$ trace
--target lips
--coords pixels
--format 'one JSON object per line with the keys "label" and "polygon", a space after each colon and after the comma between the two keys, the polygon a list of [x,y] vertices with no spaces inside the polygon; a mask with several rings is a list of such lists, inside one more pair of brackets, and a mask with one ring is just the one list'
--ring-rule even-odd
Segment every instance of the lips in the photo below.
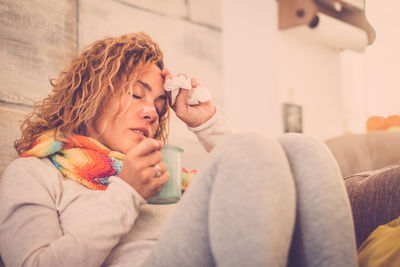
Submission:
{"label": "lips", "polygon": [[131,128],[133,129],[129,129],[133,132],[142,136],[147,137],[148,137],[149,133],[148,133],[147,129],[143,128]]}

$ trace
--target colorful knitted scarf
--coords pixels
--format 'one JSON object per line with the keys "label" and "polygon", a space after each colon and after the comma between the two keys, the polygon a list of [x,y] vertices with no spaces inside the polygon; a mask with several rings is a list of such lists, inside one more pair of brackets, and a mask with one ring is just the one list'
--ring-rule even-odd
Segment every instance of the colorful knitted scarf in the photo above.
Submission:
{"label": "colorful knitted scarf", "polygon": [[[72,135],[64,137],[60,134],[56,139],[54,130],[43,133],[34,143],[32,148],[21,155],[21,157],[35,156],[41,158],[48,157],[57,169],[65,176],[79,182],[89,188],[96,190],[105,190],[110,182],[109,181],[110,176],[118,175],[121,171],[125,155],[119,152],[113,151],[108,148],[96,140],[92,138],[80,135]],[[186,188],[196,172],[195,170],[188,173],[183,167],[182,172],[182,191],[186,190]]]}

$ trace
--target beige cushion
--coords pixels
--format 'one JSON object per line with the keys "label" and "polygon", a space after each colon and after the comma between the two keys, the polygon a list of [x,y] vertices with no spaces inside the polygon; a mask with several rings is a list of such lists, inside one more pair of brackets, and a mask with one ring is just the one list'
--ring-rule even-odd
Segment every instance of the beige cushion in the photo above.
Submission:
{"label": "beige cushion", "polygon": [[332,152],[338,163],[343,177],[364,171],[369,171],[378,169],[395,163],[400,162],[400,132],[382,131],[376,131],[363,134],[346,135],[326,140],[326,143]]}

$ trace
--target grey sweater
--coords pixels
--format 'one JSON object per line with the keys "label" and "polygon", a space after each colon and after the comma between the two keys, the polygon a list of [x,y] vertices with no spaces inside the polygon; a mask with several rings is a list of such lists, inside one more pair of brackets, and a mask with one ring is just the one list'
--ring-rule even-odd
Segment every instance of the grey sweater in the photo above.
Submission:
{"label": "grey sweater", "polygon": [[[150,251],[162,231],[163,227],[176,205],[148,205],[145,200],[131,187],[121,179],[115,176],[110,178],[111,183],[105,191],[99,191],[91,190],[72,180],[64,177],[47,158],[41,159],[31,157],[17,159],[10,164],[4,173],[0,186],[0,254],[6,266],[86,266],[139,266]],[[196,135],[205,148],[209,151],[231,132],[222,115],[218,111],[208,122],[196,128],[190,128]]]}

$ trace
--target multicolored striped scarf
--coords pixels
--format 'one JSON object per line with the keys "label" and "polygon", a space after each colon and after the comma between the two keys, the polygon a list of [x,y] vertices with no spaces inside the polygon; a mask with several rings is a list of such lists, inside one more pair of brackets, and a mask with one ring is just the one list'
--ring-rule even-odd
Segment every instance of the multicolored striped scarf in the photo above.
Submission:
{"label": "multicolored striped scarf", "polygon": [[[65,176],[79,182],[89,188],[96,190],[105,190],[110,182],[109,177],[119,174],[122,168],[123,162],[125,158],[125,154],[111,150],[96,140],[92,138],[80,135],[72,135],[64,137],[60,135],[56,137],[54,129],[44,133],[34,142],[32,148],[21,155],[21,157],[35,156],[41,158],[48,157],[57,169]],[[189,173],[183,167],[182,172],[182,190],[185,190],[196,172],[195,170]]]}

